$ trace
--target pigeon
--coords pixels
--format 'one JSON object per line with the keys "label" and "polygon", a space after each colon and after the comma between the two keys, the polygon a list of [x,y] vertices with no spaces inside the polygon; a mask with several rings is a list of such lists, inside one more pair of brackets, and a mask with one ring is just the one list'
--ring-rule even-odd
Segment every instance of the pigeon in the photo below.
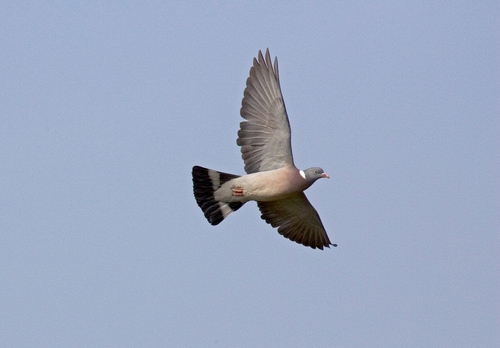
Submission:
{"label": "pigeon", "polygon": [[234,175],[194,165],[192,171],[194,196],[198,205],[211,225],[217,225],[248,201],[256,201],[261,213],[261,218],[273,227],[277,227],[280,234],[291,240],[308,247],[321,249],[337,245],[331,243],[319,216],[316,210],[310,203],[303,192],[318,179],[330,177],[319,167],[300,170],[294,166],[291,147],[291,130],[280,87],[277,57],[272,64],[269,48],[263,57],[262,51],[258,51],[258,57],[254,59],[246,85],[240,113],[244,120],[240,124],[237,141],[241,149],[246,175]]}

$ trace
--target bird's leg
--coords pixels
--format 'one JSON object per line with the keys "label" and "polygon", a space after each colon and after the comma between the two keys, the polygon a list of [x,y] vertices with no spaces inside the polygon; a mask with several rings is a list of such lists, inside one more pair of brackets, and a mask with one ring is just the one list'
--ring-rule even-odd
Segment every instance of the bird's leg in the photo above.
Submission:
{"label": "bird's leg", "polygon": [[243,188],[233,188],[232,191],[233,191],[233,195],[236,196],[244,196]]}

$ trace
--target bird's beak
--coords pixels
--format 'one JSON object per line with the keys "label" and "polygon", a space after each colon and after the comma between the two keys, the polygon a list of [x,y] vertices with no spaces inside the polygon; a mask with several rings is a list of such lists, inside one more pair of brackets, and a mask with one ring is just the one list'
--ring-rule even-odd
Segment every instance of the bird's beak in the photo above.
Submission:
{"label": "bird's beak", "polygon": [[326,178],[330,178],[329,175],[328,175],[325,173],[323,173],[322,176]]}

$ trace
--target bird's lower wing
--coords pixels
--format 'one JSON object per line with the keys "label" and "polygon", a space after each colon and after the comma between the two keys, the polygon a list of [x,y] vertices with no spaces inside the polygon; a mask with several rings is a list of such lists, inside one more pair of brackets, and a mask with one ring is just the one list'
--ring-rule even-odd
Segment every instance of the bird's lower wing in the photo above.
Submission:
{"label": "bird's lower wing", "polygon": [[322,248],[332,245],[317,212],[307,199],[304,193],[297,193],[285,199],[268,202],[257,202],[259,208],[262,214],[261,218],[274,227],[278,227],[278,232],[285,237],[300,244],[314,248],[324,249]]}

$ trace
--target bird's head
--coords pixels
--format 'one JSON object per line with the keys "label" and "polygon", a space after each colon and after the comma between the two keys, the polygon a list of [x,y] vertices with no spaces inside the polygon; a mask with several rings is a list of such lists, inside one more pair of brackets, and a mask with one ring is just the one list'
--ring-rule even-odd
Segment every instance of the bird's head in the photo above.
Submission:
{"label": "bird's head", "polygon": [[306,180],[310,184],[314,183],[317,179],[322,178],[329,178],[329,176],[325,173],[324,172],[322,168],[317,167],[313,167],[305,170],[300,173]]}

